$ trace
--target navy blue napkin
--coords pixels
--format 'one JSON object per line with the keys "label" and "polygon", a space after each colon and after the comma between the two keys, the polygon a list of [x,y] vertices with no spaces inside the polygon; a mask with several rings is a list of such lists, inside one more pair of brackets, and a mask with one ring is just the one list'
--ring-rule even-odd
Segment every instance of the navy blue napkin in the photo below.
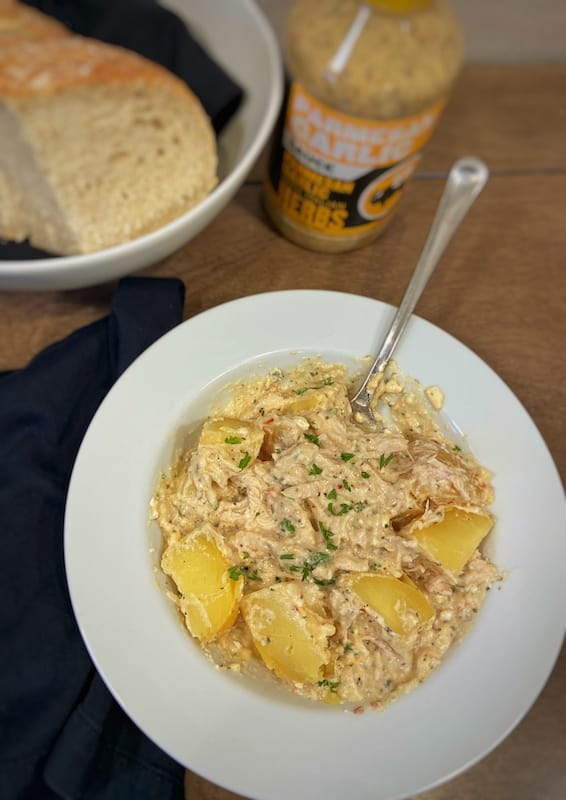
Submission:
{"label": "navy blue napkin", "polygon": [[94,669],[73,616],[66,582],[63,554],[63,525],[67,488],[78,449],[92,417],[113,383],[140,353],[182,319],[184,286],[178,279],[125,278],[117,286],[109,316],[83,328],[43,351],[24,369],[0,375],[0,796],[5,800],[182,800],[183,794],[183,769],[145,737],[115,702]]}

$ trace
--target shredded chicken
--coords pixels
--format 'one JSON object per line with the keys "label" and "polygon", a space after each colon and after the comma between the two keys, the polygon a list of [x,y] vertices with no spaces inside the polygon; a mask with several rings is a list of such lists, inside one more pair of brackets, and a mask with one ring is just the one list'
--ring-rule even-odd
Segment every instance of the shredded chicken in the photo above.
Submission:
{"label": "shredded chicken", "polygon": [[[459,573],[455,575],[426,549],[417,533],[444,519],[448,507],[488,517],[493,494],[489,473],[470,455],[443,437],[430,411],[413,392],[398,391],[399,377],[395,371],[384,385],[383,399],[392,406],[391,428],[371,427],[355,422],[348,401],[349,380],[344,367],[310,360],[286,374],[279,369],[257,380],[236,385],[227,406],[215,415],[216,422],[246,423],[245,437],[220,435],[219,441],[209,441],[203,433],[195,448],[179,453],[169,472],[163,476],[152,501],[152,512],[161,528],[165,548],[209,523],[222,538],[232,560],[246,578],[244,594],[291,581],[315,595],[318,611],[328,622],[327,646],[331,653],[324,680],[310,683],[275,678],[294,692],[313,699],[326,699],[330,684],[340,702],[379,707],[423,680],[441,661],[450,644],[462,636],[479,609],[490,586],[500,577],[495,566],[477,548]],[[417,608],[396,606],[404,625],[402,636],[389,625],[385,614],[362,599],[351,580],[361,575],[388,576],[415,587],[432,609],[430,618],[422,619]],[[205,648],[218,664],[255,675],[262,663],[242,616]]]}

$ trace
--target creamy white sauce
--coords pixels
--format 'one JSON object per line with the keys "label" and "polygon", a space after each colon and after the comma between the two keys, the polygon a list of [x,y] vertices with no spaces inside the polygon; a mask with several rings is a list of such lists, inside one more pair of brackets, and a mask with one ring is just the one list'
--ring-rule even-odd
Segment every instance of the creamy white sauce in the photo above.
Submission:
{"label": "creamy white sauce", "polygon": [[[479,609],[491,584],[499,578],[496,567],[477,550],[457,577],[450,574],[423,551],[413,533],[442,518],[447,506],[488,515],[493,496],[489,473],[469,454],[444,438],[418,392],[407,391],[393,364],[380,388],[378,401],[387,408],[387,428],[369,428],[354,421],[348,400],[349,380],[345,367],[309,360],[288,374],[278,370],[256,380],[234,386],[231,398],[217,416],[244,421],[248,438],[238,443],[200,441],[193,449],[179,453],[169,472],[162,478],[152,501],[152,511],[161,528],[164,547],[181,540],[204,524],[212,525],[245,578],[245,594],[290,581],[300,587],[302,602],[323,608],[328,624],[324,640],[332,653],[324,681],[300,683],[273,677],[295,693],[313,699],[379,707],[423,680],[440,662],[450,645],[462,636]],[[363,572],[409,580],[422,592],[434,610],[431,620],[409,619],[409,632],[397,634],[351,589],[351,578]],[[205,648],[218,665],[253,674],[265,671],[241,613],[227,630]],[[441,399],[440,390],[428,394],[435,408]]]}

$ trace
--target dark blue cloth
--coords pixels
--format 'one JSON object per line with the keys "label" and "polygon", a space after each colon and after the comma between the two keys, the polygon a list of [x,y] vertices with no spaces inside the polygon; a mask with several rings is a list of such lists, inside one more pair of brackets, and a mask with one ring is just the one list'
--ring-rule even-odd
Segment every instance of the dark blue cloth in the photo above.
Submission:
{"label": "dark blue cloth", "polygon": [[76,454],[93,415],[115,380],[145,348],[182,320],[184,286],[178,279],[125,278],[117,286],[109,316],[83,328],[43,351],[24,369],[0,376],[0,799],[9,800],[180,800],[183,796],[183,769],[148,740],[119,708],[93,668],[72,613],[66,581],[63,556],[63,523],[67,489]]}

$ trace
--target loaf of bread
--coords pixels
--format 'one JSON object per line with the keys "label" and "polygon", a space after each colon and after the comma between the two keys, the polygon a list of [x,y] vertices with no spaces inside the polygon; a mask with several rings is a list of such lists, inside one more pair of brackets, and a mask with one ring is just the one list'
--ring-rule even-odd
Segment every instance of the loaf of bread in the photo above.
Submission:
{"label": "loaf of bread", "polygon": [[[70,35],[66,27],[48,16],[34,9],[12,0],[0,0],[0,60],[3,48],[17,45],[25,41],[34,41],[39,42]],[[27,232],[23,200],[18,189],[1,167],[2,160],[0,157],[0,236],[7,239],[18,241],[26,238]],[[0,139],[0,148],[4,145]]]}
{"label": "loaf of bread", "polygon": [[170,222],[205,198],[216,183],[217,154],[214,132],[199,101],[182,81],[160,66],[129,51],[69,33],[59,26],[59,32],[25,41],[0,46],[0,210],[0,237],[18,240],[28,238],[35,246],[56,254],[89,253],[129,241]]}

